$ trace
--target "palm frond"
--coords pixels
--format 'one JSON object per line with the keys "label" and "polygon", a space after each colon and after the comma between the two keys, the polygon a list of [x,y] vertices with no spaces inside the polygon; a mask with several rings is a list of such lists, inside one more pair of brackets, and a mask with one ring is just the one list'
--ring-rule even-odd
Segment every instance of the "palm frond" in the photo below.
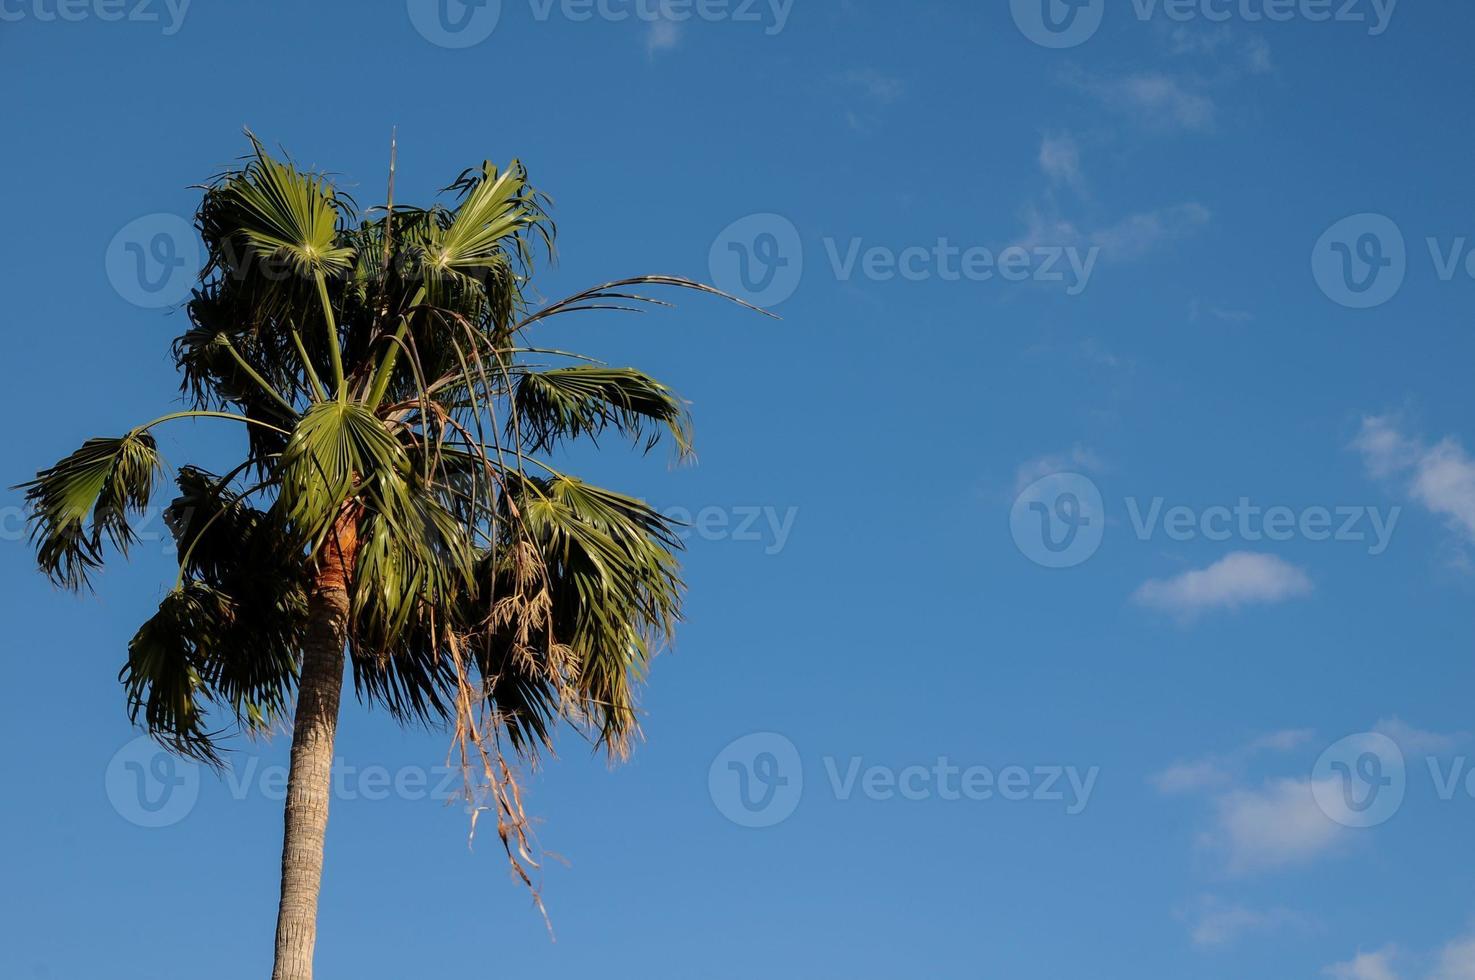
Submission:
{"label": "palm frond", "polygon": [[147,507],[155,483],[163,468],[155,440],[148,432],[136,430],[121,438],[93,438],[68,457],[39,472],[34,480],[22,484],[30,510],[31,534],[41,568],[55,583],[74,590],[88,584],[89,572],[101,566],[104,537],[125,554],[134,537],[127,515],[140,513]]}
{"label": "palm frond", "polygon": [[[586,436],[595,438],[609,426],[636,440],[646,436],[649,424],[664,426],[671,436],[680,456],[688,457],[693,450],[690,416],[685,404],[664,385],[635,369],[580,365],[543,371],[523,371],[518,374],[512,405],[522,435],[531,451],[549,451],[558,441]],[[659,432],[650,432],[645,447],[648,452],[659,440]],[[509,418],[508,438],[514,435]]]}
{"label": "palm frond", "polygon": [[166,746],[183,755],[217,766],[222,762],[215,742],[220,733],[209,729],[207,721],[212,704],[229,707],[242,729],[265,731],[283,714],[295,676],[295,663],[290,646],[277,645],[283,638],[261,614],[264,610],[243,605],[227,593],[204,582],[191,581],[168,593],[156,614],[141,627],[129,645],[129,658],[120,674],[128,697],[130,717]]}
{"label": "palm frond", "polygon": [[346,273],[353,265],[354,250],[338,240],[341,200],[326,179],[305,173],[268,155],[260,143],[252,136],[253,156],[242,170],[226,175],[207,191],[198,219],[212,262],[229,266],[227,273],[237,278],[270,277],[275,269],[284,269],[305,280],[321,275],[331,278]]}
{"label": "palm frond", "polygon": [[358,493],[360,486],[378,497],[382,507],[408,510],[410,463],[404,448],[368,408],[357,402],[328,401],[312,406],[301,418],[284,451],[280,464],[281,504],[290,523],[314,546],[321,543],[345,504]]}
{"label": "palm frond", "polygon": [[641,501],[567,477],[525,481],[517,502],[524,526],[545,567],[551,601],[550,632],[557,641],[568,645],[579,659],[577,685],[582,708],[592,720],[599,739],[614,755],[624,754],[637,731],[634,690],[659,643],[669,641],[680,618],[682,585],[675,553],[681,545],[667,519]]}

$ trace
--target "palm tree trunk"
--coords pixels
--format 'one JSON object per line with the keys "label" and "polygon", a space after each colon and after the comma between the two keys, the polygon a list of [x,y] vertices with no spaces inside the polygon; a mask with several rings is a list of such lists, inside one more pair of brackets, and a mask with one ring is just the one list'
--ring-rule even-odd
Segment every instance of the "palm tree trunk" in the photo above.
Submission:
{"label": "palm tree trunk", "polygon": [[310,624],[303,652],[285,806],[280,905],[277,926],[273,980],[311,980],[329,804],[332,787],[332,768],[349,626],[350,602],[346,584],[356,549],[356,520],[347,510],[339,520],[334,538],[325,548],[309,606]]}

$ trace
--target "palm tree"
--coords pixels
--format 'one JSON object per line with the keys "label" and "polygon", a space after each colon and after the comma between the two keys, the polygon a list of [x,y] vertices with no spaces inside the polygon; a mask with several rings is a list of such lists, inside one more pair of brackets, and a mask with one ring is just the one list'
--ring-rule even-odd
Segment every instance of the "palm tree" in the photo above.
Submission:
{"label": "palm tree", "polygon": [[340,696],[347,658],[360,700],[382,706],[398,719],[446,724],[474,790],[484,793],[512,867],[527,881],[536,864],[514,776],[517,762],[534,762],[564,720],[619,758],[639,731],[632,689],[680,616],[681,588],[674,527],[645,503],[557,471],[551,453],[564,441],[616,432],[649,449],[664,436],[682,457],[692,451],[685,403],[644,373],[526,344],[530,328],[557,314],[600,309],[636,310],[657,301],[630,291],[650,284],[717,291],[673,277],[641,277],[602,285],[532,312],[525,299],[536,245],[552,253],[553,226],[522,165],[468,169],[447,189],[452,205],[395,207],[392,163],[387,204],[364,215],[328,179],[272,157],[253,136],[242,165],[206,183],[196,220],[208,257],[173,351],[190,407],[108,438],[94,438],[25,485],[40,568],[63,587],[83,589],[110,544],[123,553],[135,539],[129,518],[145,511],[165,471],[152,430],[176,419],[230,420],[245,426],[245,456],[223,475],[184,465],[174,475],[179,494],[164,512],[180,556],[177,583],[131,641],[121,676],[132,718],[172,751],[220,767],[220,737],[230,730],[264,734],[285,719],[296,688],[273,977],[280,980],[310,979]]}

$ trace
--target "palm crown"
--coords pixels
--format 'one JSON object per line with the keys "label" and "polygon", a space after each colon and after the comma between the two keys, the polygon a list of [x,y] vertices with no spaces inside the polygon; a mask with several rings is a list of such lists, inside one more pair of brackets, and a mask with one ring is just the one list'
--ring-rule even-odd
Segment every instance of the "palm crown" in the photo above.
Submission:
{"label": "palm crown", "polygon": [[83,588],[109,543],[124,552],[135,538],[128,521],[147,507],[165,469],[151,430],[175,418],[238,420],[248,432],[246,457],[223,475],[183,465],[166,519],[179,547],[179,581],[131,641],[122,677],[134,719],[173,750],[218,764],[217,736],[226,728],[265,731],[287,712],[310,628],[314,586],[337,575],[350,601],[346,639],[358,694],[405,720],[448,720],[493,776],[503,739],[524,757],[549,744],[555,722],[568,719],[618,755],[638,729],[631,688],[680,615],[679,543],[668,521],[643,502],[556,471],[548,455],[560,442],[614,430],[649,447],[664,435],[683,456],[692,450],[688,412],[667,387],[633,368],[611,368],[570,354],[525,346],[529,327],[556,314],[593,309],[635,309],[655,301],[629,291],[647,284],[716,291],[684,279],[654,276],[612,282],[530,313],[524,296],[537,245],[552,250],[553,224],[521,165],[470,169],[450,185],[451,206],[407,207],[390,203],[363,216],[327,179],[274,158],[252,137],[253,151],[240,166],[205,185],[197,221],[208,259],[188,310],[190,326],[172,347],[191,409],[85,445],[26,484],[40,566],[60,585]]}

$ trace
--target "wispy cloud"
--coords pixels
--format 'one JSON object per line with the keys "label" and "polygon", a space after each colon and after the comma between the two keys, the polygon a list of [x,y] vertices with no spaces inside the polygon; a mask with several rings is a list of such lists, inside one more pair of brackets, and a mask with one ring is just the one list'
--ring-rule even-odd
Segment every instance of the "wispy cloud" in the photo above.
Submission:
{"label": "wispy cloud", "polygon": [[846,120],[853,129],[862,132],[872,131],[880,122],[884,110],[901,101],[906,92],[906,84],[899,78],[869,68],[848,71],[836,77],[837,83],[848,92],[848,103],[845,113]]}
{"label": "wispy cloud", "polygon": [[1245,774],[1254,758],[1266,753],[1286,754],[1307,744],[1315,735],[1310,729],[1288,729],[1263,735],[1228,753],[1174,765],[1152,777],[1152,781],[1164,795],[1204,794],[1213,804],[1211,826],[1200,836],[1200,845],[1223,858],[1224,866],[1232,874],[1243,875],[1275,870],[1311,861],[1333,850],[1344,838],[1345,828],[1328,817],[1318,803],[1310,778],[1273,778],[1250,786]]}
{"label": "wispy cloud", "polygon": [[1044,245],[1066,247],[1095,247],[1109,260],[1128,261],[1143,258],[1161,246],[1182,238],[1211,220],[1212,213],[1201,204],[1191,202],[1166,208],[1131,214],[1110,225],[1084,230],[1074,222],[1061,217],[1053,210],[1031,205],[1024,210],[1026,233],[1014,244],[1029,250]]}
{"label": "wispy cloud", "polygon": [[1254,757],[1266,752],[1289,752],[1304,745],[1314,737],[1314,731],[1307,729],[1288,729],[1263,735],[1230,752],[1175,764],[1151,777],[1150,781],[1164,794],[1175,795],[1223,788],[1238,779]]}
{"label": "wispy cloud", "polygon": [[1088,235],[1092,244],[1100,246],[1105,254],[1118,259],[1132,259],[1141,257],[1161,245],[1180,238],[1209,221],[1212,216],[1209,210],[1200,204],[1191,202],[1167,208],[1134,214],[1113,225],[1098,230]]}
{"label": "wispy cloud", "polygon": [[1456,940],[1446,945],[1440,954],[1438,962],[1429,980],[1475,980],[1475,936]]}
{"label": "wispy cloud", "polygon": [[1270,932],[1301,921],[1301,916],[1286,909],[1257,910],[1242,905],[1230,904],[1209,895],[1201,901],[1190,917],[1190,933],[1192,941],[1196,946],[1207,948],[1223,948],[1231,945],[1247,935]]}
{"label": "wispy cloud", "polygon": [[647,29],[645,37],[645,44],[648,57],[653,57],[657,52],[674,49],[679,45],[682,35],[682,29],[680,24],[665,18],[656,18],[651,21]]}
{"label": "wispy cloud", "polygon": [[1375,478],[1400,480],[1410,497],[1431,512],[1445,519],[1450,528],[1460,535],[1465,545],[1475,544],[1475,461],[1456,438],[1450,437],[1432,445],[1404,433],[1396,419],[1386,416],[1365,418],[1360,432],[1352,446],[1361,453],[1369,474]]}
{"label": "wispy cloud", "polygon": [[1303,570],[1271,555],[1237,551],[1205,569],[1190,571],[1170,579],[1147,581],[1132,596],[1138,604],[1186,619],[1192,619],[1206,612],[1223,609],[1234,610],[1245,606],[1277,603],[1309,595],[1315,587]]}
{"label": "wispy cloud", "polygon": [[1204,302],[1196,298],[1190,301],[1189,312],[1189,321],[1195,323],[1205,316],[1226,323],[1247,323],[1256,320],[1255,314],[1249,311],[1234,309]]}
{"label": "wispy cloud", "polygon": [[1019,466],[1016,472],[1014,494],[1018,493],[1042,478],[1060,473],[1071,472],[1086,474],[1103,471],[1106,467],[1100,457],[1093,451],[1078,444],[1067,452],[1047,454],[1029,460]]}
{"label": "wispy cloud", "polygon": [[1052,187],[1021,212],[1027,231],[1012,245],[1030,250],[1041,246],[1095,248],[1108,259],[1129,260],[1141,258],[1162,245],[1183,237],[1213,219],[1209,209],[1194,201],[1162,208],[1131,213],[1113,223],[1086,227],[1062,214],[1053,189],[1062,186],[1072,189],[1078,197],[1085,198],[1085,181],[1079,145],[1069,133],[1043,136],[1037,156],[1038,167]]}
{"label": "wispy cloud", "polygon": [[1274,69],[1270,45],[1262,36],[1244,34],[1221,24],[1210,28],[1175,25],[1167,35],[1171,54],[1202,59],[1206,57],[1225,57],[1231,63],[1226,67],[1232,72],[1241,71],[1250,74],[1266,74]]}
{"label": "wispy cloud", "polygon": [[1041,169],[1052,182],[1065,185],[1079,193],[1084,192],[1084,178],[1081,167],[1080,147],[1068,133],[1058,135],[1047,135],[1042,141],[1038,159]]}
{"label": "wispy cloud", "polygon": [[[1413,957],[1405,955],[1393,945],[1372,953],[1360,952],[1350,960],[1327,967],[1323,972],[1334,980],[1402,980],[1413,977],[1421,977],[1425,980],[1475,980],[1475,935],[1466,935],[1448,943],[1432,956]],[[1415,959],[1427,962],[1432,959],[1432,964],[1425,970],[1417,969],[1410,965]]]}
{"label": "wispy cloud", "polygon": [[1168,795],[1177,795],[1222,787],[1230,782],[1231,774],[1218,760],[1201,760],[1196,762],[1176,764],[1151,777],[1159,791]]}
{"label": "wispy cloud", "polygon": [[1345,841],[1348,829],[1329,818],[1317,801],[1311,780],[1284,778],[1270,781],[1260,788],[1228,792],[1217,799],[1215,824],[1204,842],[1224,854],[1227,868],[1233,874],[1253,874],[1307,863],[1332,851]]}
{"label": "wispy cloud", "polygon": [[1391,947],[1381,951],[1370,953],[1360,953],[1347,962],[1332,965],[1323,972],[1334,980],[1399,980],[1399,975],[1392,966],[1397,952]]}
{"label": "wispy cloud", "polygon": [[1446,734],[1427,731],[1416,728],[1395,717],[1379,721],[1372,731],[1392,739],[1406,756],[1436,756],[1449,752],[1468,739],[1468,735],[1461,733]]}
{"label": "wispy cloud", "polygon": [[1200,91],[1190,78],[1151,72],[1120,76],[1094,76],[1079,73],[1070,78],[1076,87],[1095,98],[1109,109],[1128,116],[1140,124],[1151,128],[1208,133],[1215,128],[1217,108],[1212,98]]}
{"label": "wispy cloud", "polygon": [[[1211,805],[1209,822],[1199,837],[1199,845],[1222,860],[1225,870],[1234,875],[1249,875],[1293,867],[1341,852],[1357,835],[1348,829],[1355,823],[1325,809],[1329,800],[1342,800],[1341,779],[1329,777],[1324,785],[1291,769],[1292,776],[1257,775],[1264,772],[1287,771],[1283,762],[1272,768],[1259,764],[1287,758],[1307,764],[1298,771],[1305,774],[1311,766],[1299,753],[1317,739],[1311,729],[1286,729],[1261,735],[1230,751],[1176,763],[1150,777],[1150,782],[1165,796],[1200,796]],[[1372,730],[1395,740],[1408,758],[1449,752],[1467,740],[1469,736],[1425,731],[1391,717],[1378,722]]]}

